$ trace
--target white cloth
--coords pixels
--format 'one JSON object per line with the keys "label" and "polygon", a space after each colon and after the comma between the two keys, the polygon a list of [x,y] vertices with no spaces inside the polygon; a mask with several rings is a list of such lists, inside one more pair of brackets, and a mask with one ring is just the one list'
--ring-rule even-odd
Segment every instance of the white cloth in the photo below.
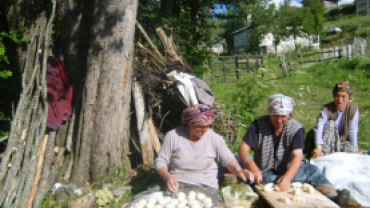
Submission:
{"label": "white cloth", "polygon": [[198,100],[195,93],[193,84],[191,80],[194,76],[191,75],[186,73],[181,72],[179,73],[175,70],[168,73],[167,72],[167,76],[171,81],[175,81],[178,88],[183,97],[187,103],[188,108],[189,107],[194,105],[199,104]]}
{"label": "white cloth", "polygon": [[340,190],[344,188],[348,189],[350,192],[352,197],[360,204],[365,207],[370,207],[370,195],[367,193],[370,193],[370,156],[366,155],[360,155],[351,153],[339,152],[335,153],[331,154],[311,160],[311,163],[317,166],[325,175],[330,182],[335,188]]}

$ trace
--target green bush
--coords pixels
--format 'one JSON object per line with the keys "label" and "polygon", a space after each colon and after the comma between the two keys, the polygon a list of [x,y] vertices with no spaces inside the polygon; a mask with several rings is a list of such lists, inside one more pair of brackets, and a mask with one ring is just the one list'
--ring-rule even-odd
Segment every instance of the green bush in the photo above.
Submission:
{"label": "green bush", "polygon": [[331,42],[339,40],[342,38],[342,34],[335,34],[333,35],[326,35],[322,36],[322,41],[321,39],[322,44],[329,44]]}
{"label": "green bush", "polygon": [[370,35],[370,28],[360,28],[362,29],[358,29],[355,33],[355,36],[360,37],[366,38],[366,37]]}
{"label": "green bush", "polygon": [[233,102],[235,109],[235,115],[238,115],[238,119],[241,124],[248,125],[253,122],[253,120],[257,118],[259,113],[256,107],[260,105],[261,102],[266,100],[269,95],[271,88],[270,84],[260,76],[248,75],[244,77],[243,76],[243,80],[237,84],[237,88],[230,96]]}
{"label": "green bush", "polygon": [[336,19],[346,16],[351,15],[356,12],[356,8],[354,4],[347,4],[349,5],[344,5],[338,8],[333,9],[328,12],[327,12],[325,16],[326,16],[327,20],[338,20]]}

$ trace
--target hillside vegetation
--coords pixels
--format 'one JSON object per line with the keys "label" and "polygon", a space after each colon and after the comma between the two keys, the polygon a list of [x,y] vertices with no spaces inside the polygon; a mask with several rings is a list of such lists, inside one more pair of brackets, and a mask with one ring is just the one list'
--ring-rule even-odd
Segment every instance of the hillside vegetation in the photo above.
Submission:
{"label": "hillside vegetation", "polygon": [[[209,81],[219,104],[225,106],[229,113],[235,115],[239,123],[238,129],[239,131],[237,142],[229,145],[236,152],[241,141],[249,126],[256,117],[266,114],[267,110],[266,105],[267,101],[267,97],[273,94],[280,93],[293,97],[296,103],[294,116],[304,127],[306,131],[314,127],[322,105],[333,100],[332,93],[332,89],[337,82],[346,80],[352,83],[354,88],[353,102],[359,105],[360,109],[360,124],[359,137],[360,149],[365,149],[370,148],[370,130],[368,127],[370,124],[370,84],[369,80],[370,76],[370,59],[365,57],[357,57],[352,60],[345,59],[313,65],[311,69],[299,70],[291,72],[288,77],[282,77],[278,65],[267,65],[267,68],[245,77],[238,83],[228,83]],[[276,63],[277,57],[269,57],[268,62]]]}
{"label": "hillside vegetation", "polygon": [[321,41],[323,47],[336,46],[346,44],[352,41],[354,36],[359,37],[368,38],[370,34],[370,19],[366,16],[366,12],[358,15],[357,14],[355,6],[353,4],[349,5],[342,6],[337,9],[332,10],[326,14],[326,20],[325,25],[327,29],[334,27],[342,28],[342,33],[336,34],[329,34],[324,32],[322,35],[322,43]]}
{"label": "hillside vegetation", "polygon": [[[370,124],[370,101],[369,97],[370,91],[370,61],[369,57],[356,57],[352,60],[344,58],[339,61],[333,61],[311,65],[310,69],[298,70],[290,72],[288,77],[282,77],[278,56],[268,56],[265,60],[265,69],[261,69],[241,79],[238,83],[229,83],[217,82],[211,78],[212,71],[206,78],[215,94],[218,103],[226,108],[229,113],[234,115],[239,122],[238,129],[238,137],[237,142],[229,145],[236,152],[241,141],[249,126],[256,117],[266,114],[267,110],[266,107],[267,97],[276,93],[282,93],[294,98],[296,103],[294,117],[301,122],[304,127],[306,132],[314,127],[322,105],[333,100],[332,93],[332,89],[337,82],[346,80],[352,83],[354,87],[354,91],[353,102],[359,105],[360,109],[360,122],[359,137],[360,149],[366,149],[370,148],[370,130],[368,127]],[[326,28],[337,27],[341,28],[343,32],[339,34],[330,35],[327,33],[322,34],[322,48],[338,46],[349,43],[354,36],[367,38],[370,31],[369,17],[362,15],[357,16],[354,5],[345,5],[327,13],[325,24]],[[369,50],[367,46],[367,55]]]}

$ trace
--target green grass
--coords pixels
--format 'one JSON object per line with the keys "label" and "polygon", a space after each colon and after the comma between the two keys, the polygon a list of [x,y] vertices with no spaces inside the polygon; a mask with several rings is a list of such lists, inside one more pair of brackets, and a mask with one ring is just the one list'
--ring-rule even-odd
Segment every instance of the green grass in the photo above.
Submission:
{"label": "green grass", "polygon": [[[333,100],[332,95],[332,89],[335,83],[345,80],[349,81],[353,84],[354,88],[353,102],[359,105],[360,109],[360,122],[359,137],[360,149],[365,149],[370,148],[370,129],[366,127],[370,126],[370,101],[369,97],[370,91],[370,59],[366,58],[356,58],[352,61],[345,59],[313,65],[311,69],[299,70],[290,73],[288,77],[281,77],[279,67],[274,64],[267,63],[268,68],[266,72],[274,74],[276,78],[270,77],[262,77],[261,73],[250,75],[259,78],[263,84],[269,85],[269,90],[259,90],[259,86],[255,86],[249,90],[261,92],[260,96],[266,98],[252,105],[250,111],[256,117],[266,114],[266,101],[268,96],[277,93],[281,93],[293,97],[296,103],[294,117],[302,124],[306,131],[314,127],[322,105]],[[225,107],[229,113],[233,113],[239,121],[241,116],[236,108],[244,107],[242,101],[237,99],[238,95],[242,97],[241,92],[246,90],[242,84],[243,80],[238,83],[224,83],[211,81],[210,85],[216,97],[217,102]],[[250,118],[248,123],[242,123],[238,128],[238,138],[239,144],[252,121]],[[233,151],[237,150],[236,144],[229,145]],[[250,82],[251,78],[245,77],[246,80]],[[272,62],[277,62],[273,58]]]}
{"label": "green grass", "polygon": [[325,27],[329,28],[334,26],[342,29],[342,33],[331,35],[325,33],[321,35],[321,42],[322,46],[326,47],[342,45],[347,44],[353,40],[353,36],[366,38],[370,36],[369,30],[370,22],[370,18],[363,14],[358,16],[356,15],[355,11],[350,10],[353,12],[351,14],[341,15],[335,16],[335,18],[331,17],[328,17],[325,23]]}

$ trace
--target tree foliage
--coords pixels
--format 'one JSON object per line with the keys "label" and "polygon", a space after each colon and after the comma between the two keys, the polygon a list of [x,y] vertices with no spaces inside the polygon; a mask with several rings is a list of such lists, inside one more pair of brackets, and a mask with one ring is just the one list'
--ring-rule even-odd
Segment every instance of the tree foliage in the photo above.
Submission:
{"label": "tree foliage", "polygon": [[[26,44],[29,40],[23,37],[24,28],[18,31],[8,31],[10,32],[2,31],[0,34],[0,89],[1,93],[0,100],[0,121],[2,124],[0,130],[0,136],[7,134],[9,125],[7,124],[11,118],[11,103],[16,102],[19,96],[19,90],[17,83],[19,71],[14,67],[15,64],[13,63],[16,55],[14,48],[12,48],[16,45]],[[14,73],[16,76],[12,77]]]}
{"label": "tree foliage", "polygon": [[305,16],[303,21],[304,31],[309,34],[319,34],[322,32],[324,24],[325,19],[324,18],[325,12],[325,8],[321,0],[310,0],[307,4],[308,4],[304,9]]}

